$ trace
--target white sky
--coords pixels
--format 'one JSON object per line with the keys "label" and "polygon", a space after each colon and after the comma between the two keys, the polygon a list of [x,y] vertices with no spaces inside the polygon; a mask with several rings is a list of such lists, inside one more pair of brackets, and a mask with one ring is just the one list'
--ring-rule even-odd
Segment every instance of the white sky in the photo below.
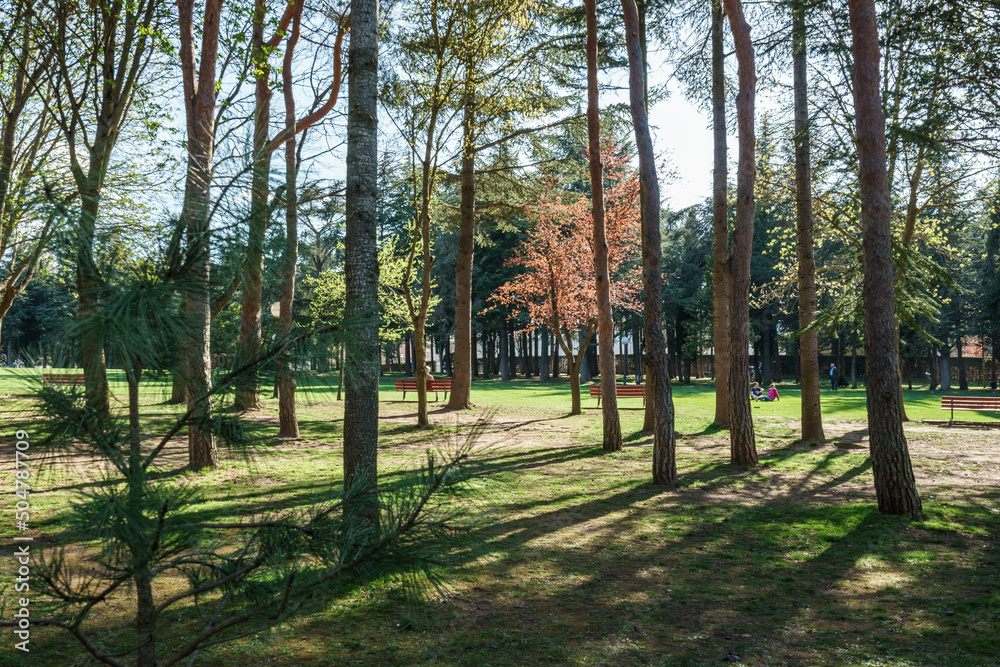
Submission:
{"label": "white sky", "polygon": [[705,113],[686,100],[673,82],[670,97],[650,108],[650,123],[654,126],[653,135],[654,147],[657,152],[665,152],[677,170],[678,178],[673,182],[666,182],[661,178],[661,197],[665,206],[676,211],[696,204],[700,204],[711,195],[712,183],[713,155],[711,121]]}

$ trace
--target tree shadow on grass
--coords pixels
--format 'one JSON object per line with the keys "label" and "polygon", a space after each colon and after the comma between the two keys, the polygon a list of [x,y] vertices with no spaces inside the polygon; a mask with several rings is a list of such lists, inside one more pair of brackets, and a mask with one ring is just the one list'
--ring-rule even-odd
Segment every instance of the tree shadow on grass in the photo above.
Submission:
{"label": "tree shadow on grass", "polygon": [[641,441],[649,439],[653,437],[653,432],[649,431],[640,431],[635,432],[628,436],[623,438],[623,443],[637,443]]}
{"label": "tree shadow on grass", "polygon": [[[461,665],[563,664],[583,661],[611,665],[668,664],[708,664],[740,656],[751,664],[852,664],[876,655],[913,664],[986,664],[992,660],[992,641],[983,639],[985,628],[1000,629],[984,582],[970,585],[969,578],[997,561],[997,555],[984,549],[974,557],[908,566],[927,545],[926,536],[898,517],[881,516],[871,503],[831,505],[780,497],[758,505],[706,504],[699,513],[681,511],[690,498],[640,484],[606,496],[489,526],[487,532],[494,554],[477,586],[455,602],[459,612],[449,628],[428,619],[430,645],[409,641],[395,659],[412,665],[430,658]],[[389,618],[398,617],[398,610],[388,601],[377,611]],[[981,516],[996,528],[1000,522],[983,511]],[[952,602],[955,595],[971,601],[962,606]],[[966,617],[948,615],[957,606]],[[860,475],[863,465],[843,477]],[[571,530],[561,541],[556,534]],[[891,576],[905,570],[907,577]]]}
{"label": "tree shadow on grass", "polygon": [[729,429],[722,426],[717,423],[711,423],[700,431],[691,433],[678,434],[687,437],[691,437],[715,435],[723,432],[727,432]]}

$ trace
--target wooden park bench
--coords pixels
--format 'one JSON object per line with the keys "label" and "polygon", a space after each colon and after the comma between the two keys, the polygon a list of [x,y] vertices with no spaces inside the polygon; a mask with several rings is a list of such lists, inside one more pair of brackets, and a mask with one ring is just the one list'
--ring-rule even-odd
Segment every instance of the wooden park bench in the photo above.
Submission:
{"label": "wooden park bench", "polygon": [[43,384],[76,385],[80,385],[84,384],[84,376],[81,374],[67,374],[43,373]]}
{"label": "wooden park bench", "polygon": [[[643,398],[643,404],[645,407],[645,385],[615,385],[616,398],[631,397],[639,397]],[[590,396],[598,399],[598,406],[599,408],[602,396],[601,384],[592,384],[590,387]]]}
{"label": "wooden park bench", "polygon": [[[443,392],[446,399],[448,394],[451,390],[451,379],[435,379],[427,381],[427,392],[435,392],[435,401],[439,400],[438,392]],[[403,400],[405,400],[407,392],[417,392],[417,378],[409,378],[407,379],[399,379],[395,380],[395,391],[403,391]]]}
{"label": "wooden park bench", "polygon": [[1000,411],[1000,397],[970,396],[942,396],[941,400],[942,402],[941,409],[950,411],[949,425],[954,421],[954,410],[961,410],[988,411]]}

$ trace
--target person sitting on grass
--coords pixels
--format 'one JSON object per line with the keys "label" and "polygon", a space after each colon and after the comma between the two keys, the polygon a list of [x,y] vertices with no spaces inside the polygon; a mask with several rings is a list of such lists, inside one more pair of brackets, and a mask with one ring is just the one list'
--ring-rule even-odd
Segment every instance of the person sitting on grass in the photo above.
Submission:
{"label": "person sitting on grass", "polygon": [[754,382],[751,388],[751,399],[754,401],[758,401],[764,398],[763,391],[758,382]]}
{"label": "person sitting on grass", "polygon": [[769,387],[767,396],[765,400],[772,401],[781,401],[780,396],[776,387],[775,383],[772,382]]}

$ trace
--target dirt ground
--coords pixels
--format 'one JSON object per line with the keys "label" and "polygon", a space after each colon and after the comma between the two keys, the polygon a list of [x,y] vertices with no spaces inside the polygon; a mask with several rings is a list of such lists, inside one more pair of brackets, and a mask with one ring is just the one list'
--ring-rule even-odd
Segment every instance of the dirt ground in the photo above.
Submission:
{"label": "dirt ground", "polygon": [[[382,440],[395,451],[412,450],[415,455],[464,433],[481,419],[488,422],[478,438],[479,449],[504,448],[520,449],[578,447],[582,444],[578,435],[583,424],[595,418],[593,414],[567,418],[564,412],[522,407],[505,409],[502,413],[482,410],[450,411],[431,405],[429,421],[445,430],[416,431],[412,427],[416,417],[413,403],[396,402],[381,403]],[[1000,488],[1000,428],[946,427],[909,421],[904,426],[919,493],[943,500],[969,495],[976,496]],[[66,484],[101,477],[103,466],[87,452],[73,450],[46,457],[45,466]],[[728,461],[729,449],[728,431],[719,431],[711,434],[677,435],[677,459],[682,475],[685,461],[693,456]],[[867,423],[831,420],[823,423],[828,442],[819,446],[827,451],[869,450]],[[758,437],[759,454],[794,445],[799,422],[767,417],[756,417],[757,430],[790,434],[786,437]],[[187,464],[186,437],[173,438],[158,459],[166,474],[182,470]],[[805,487],[807,480],[789,480],[786,475],[775,473],[755,491],[763,500],[775,494],[787,495]],[[310,449],[340,449],[339,433],[330,440],[307,437],[296,441],[271,440],[270,446],[277,452]],[[827,492],[840,496],[872,493],[862,478],[839,482],[834,489],[811,489],[807,495],[817,498]],[[625,448],[652,447],[650,436],[627,441]],[[265,426],[278,423],[269,415],[248,418]],[[60,490],[59,484],[49,487],[43,482],[37,490]],[[339,422],[342,415],[330,415]]]}
{"label": "dirt ground", "polygon": [[[1000,428],[950,427],[909,421],[904,426],[918,489],[922,495],[932,494],[935,499],[944,500],[969,495],[978,496],[985,492],[1000,488]],[[547,416],[532,408],[507,408],[505,412],[485,415],[479,411],[451,412],[440,409],[430,411],[431,424],[468,426],[484,415],[490,422],[481,440],[489,446],[526,448],[543,447],[580,447],[579,422],[562,414]],[[677,456],[679,468],[683,469],[685,459],[694,456],[724,461],[729,458],[729,435],[725,430],[711,434],[677,435]],[[827,442],[820,446],[823,450],[868,452],[870,444],[866,422],[826,420],[824,426]],[[787,437],[758,438],[758,450],[762,455],[769,451],[795,445],[799,423],[771,417],[756,417],[758,430],[789,433]],[[416,415],[397,402],[383,405],[382,421],[404,426],[412,423]],[[862,478],[838,483],[835,494],[842,495],[868,494],[874,492]],[[791,490],[778,482],[776,474],[774,483],[763,490],[765,495],[776,493],[786,494]],[[652,447],[651,437],[626,442],[626,447]],[[418,440],[408,444],[415,449],[423,449],[428,443]]]}

